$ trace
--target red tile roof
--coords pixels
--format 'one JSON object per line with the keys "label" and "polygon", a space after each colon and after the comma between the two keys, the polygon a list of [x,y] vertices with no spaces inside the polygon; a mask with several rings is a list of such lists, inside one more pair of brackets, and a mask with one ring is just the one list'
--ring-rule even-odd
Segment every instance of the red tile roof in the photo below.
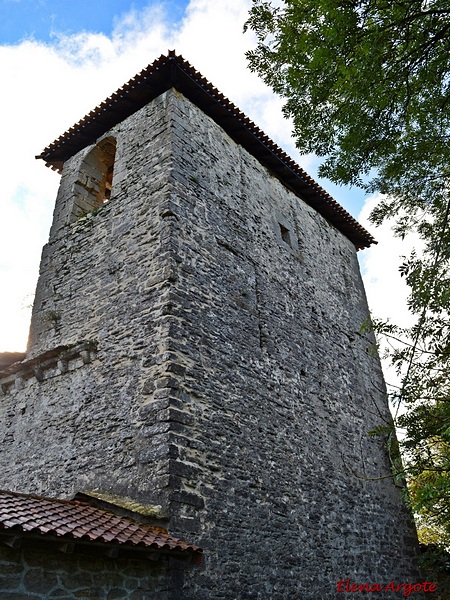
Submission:
{"label": "red tile roof", "polygon": [[62,541],[114,544],[129,549],[144,549],[151,551],[181,552],[200,558],[202,550],[198,547],[164,533],[156,528],[139,523],[129,518],[117,515],[112,512],[92,506],[84,502],[60,500],[5,491],[0,491],[0,532],[14,534],[39,534],[49,538],[58,538]]}
{"label": "red tile roof", "polygon": [[290,189],[316,210],[353,242],[357,249],[367,247],[376,242],[370,234],[316,182],[243,113],[186,61],[171,50],[167,56],[163,55],[143,70],[47,147],[36,157],[43,159],[47,165],[60,171],[65,161],[82,149],[93,143],[103,134],[170,88],[175,88],[184,95],[223,128],[228,135],[255,157],[275,175]]}

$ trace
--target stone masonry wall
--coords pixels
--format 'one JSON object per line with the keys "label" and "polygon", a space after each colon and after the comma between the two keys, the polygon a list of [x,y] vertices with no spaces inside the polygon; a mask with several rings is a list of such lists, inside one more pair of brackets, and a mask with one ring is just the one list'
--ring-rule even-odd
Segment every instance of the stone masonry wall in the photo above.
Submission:
{"label": "stone masonry wall", "polygon": [[[359,583],[414,580],[415,534],[398,490],[386,476],[390,471],[382,441],[366,434],[389,416],[379,362],[372,352],[373,339],[359,330],[368,313],[354,246],[341,234],[291,192],[182,95],[172,89],[107,133],[117,142],[111,198],[102,208],[77,220],[73,218],[74,188],[90,146],[65,164],[49,244],[44,248],[27,358],[38,370],[26,377],[7,375],[0,389],[1,488],[72,498],[76,491],[95,490],[128,497],[152,507],[171,532],[205,548],[203,564],[186,575],[184,599],[318,600],[336,597],[336,581],[348,578]],[[87,343],[96,347],[89,362],[77,359],[66,370],[63,353]],[[39,357],[56,347],[66,347],[55,367],[39,368]]]}
{"label": "stone masonry wall", "polygon": [[180,578],[178,582],[169,575],[168,562],[165,558],[155,562],[144,558],[139,559],[109,558],[100,556],[99,552],[87,554],[80,552],[68,555],[41,543],[27,544],[23,549],[14,549],[0,544],[0,600],[39,600],[50,598],[58,600],[166,600],[179,588]]}
{"label": "stone masonry wall", "polygon": [[[102,208],[77,220],[73,220],[74,190],[84,158],[93,148],[87,148],[65,164],[49,241],[43,252],[30,332],[27,361],[35,361],[43,376],[7,377],[2,386],[0,433],[2,444],[0,482],[1,488],[52,496],[71,497],[80,490],[97,490],[123,496],[132,496],[135,500],[155,507],[155,513],[163,520],[167,518],[170,450],[169,419],[177,420],[176,409],[168,414],[167,369],[167,342],[165,308],[172,268],[168,250],[171,244],[170,235],[164,216],[171,165],[171,140],[166,97],[161,97],[109,133],[117,142],[112,198]],[[53,348],[75,348],[80,343],[92,343],[97,349],[91,361],[60,369],[59,363],[50,368],[41,368],[39,358]],[[164,423],[148,426],[146,403],[149,396],[167,413]]]}
{"label": "stone masonry wall", "polygon": [[[186,368],[182,389],[193,417],[190,440],[180,452],[184,461],[202,469],[184,482],[185,490],[204,498],[205,508],[197,512],[205,556],[203,578],[191,572],[193,598],[255,598],[316,600],[335,597],[337,580],[348,578],[358,582],[408,580],[416,576],[413,559],[416,549],[415,531],[392,479],[378,479],[390,473],[382,440],[368,437],[368,431],[389,418],[379,360],[373,354],[373,337],[359,332],[368,312],[354,246],[312,209],[287,190],[272,175],[181,95],[172,95],[174,120],[173,223],[174,258],[178,266],[174,276],[171,336]],[[179,534],[188,535],[180,526]]]}

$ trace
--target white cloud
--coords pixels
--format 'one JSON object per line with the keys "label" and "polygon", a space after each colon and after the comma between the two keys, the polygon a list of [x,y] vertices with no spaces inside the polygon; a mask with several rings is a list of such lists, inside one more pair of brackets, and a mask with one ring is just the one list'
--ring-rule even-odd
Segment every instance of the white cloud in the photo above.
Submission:
{"label": "white cloud", "polygon": [[289,152],[295,152],[289,136],[289,129],[280,117],[280,103],[256,76],[247,70],[244,52],[255,42],[252,33],[242,34],[251,0],[230,0],[225,3],[214,0],[192,0],[183,21],[171,27],[161,4],[154,4],[141,11],[133,10],[116,20],[111,36],[83,32],[70,36],[55,34],[51,45],[29,40],[13,46],[0,46],[0,79],[6,92],[0,96],[0,131],[2,138],[0,161],[2,168],[0,251],[0,276],[2,283],[0,298],[0,350],[24,350],[30,313],[22,307],[29,304],[35,288],[41,249],[46,241],[60,177],[33,157],[124,83],[170,48],[176,50],[245,112],[263,129]]}
{"label": "white cloud", "polygon": [[392,316],[397,323],[399,318],[404,320],[404,311],[407,289],[398,272],[400,264],[399,254],[402,250],[402,241],[394,237],[389,223],[384,224],[380,227],[375,228],[369,221],[369,215],[371,211],[381,198],[380,195],[368,197],[358,218],[362,225],[371,230],[378,243],[365,250],[359,256],[366,291],[371,312],[376,318],[387,318]]}
{"label": "white cloud", "polygon": [[406,300],[409,293],[409,289],[400,275],[399,268],[403,261],[402,256],[408,256],[417,242],[414,236],[410,236],[403,240],[393,235],[391,222],[387,222],[375,229],[368,216],[381,199],[381,195],[377,194],[367,198],[363,208],[358,218],[359,222],[372,232],[378,243],[361,253],[359,257],[366,291],[371,311],[375,318],[388,319],[401,326],[407,326],[411,324],[411,316],[406,307]]}
{"label": "white cloud", "polygon": [[[399,272],[404,257],[409,256],[413,248],[420,249],[421,243],[416,235],[409,235],[403,240],[393,235],[391,222],[386,222],[381,226],[374,229],[369,220],[369,215],[377,203],[383,198],[378,194],[367,198],[358,220],[364,226],[372,230],[378,244],[370,247],[359,255],[364,284],[371,313],[375,319],[387,320],[396,325],[403,327],[410,327],[414,322],[414,317],[407,309],[407,298],[409,294],[409,289]],[[383,371],[390,392],[395,390],[391,387],[400,385],[400,378],[394,369],[386,358],[382,363]],[[380,340],[380,354],[384,355],[384,349],[388,347],[385,341]],[[389,340],[389,347],[401,347],[401,343],[394,340]],[[392,407],[393,414],[398,410]]]}

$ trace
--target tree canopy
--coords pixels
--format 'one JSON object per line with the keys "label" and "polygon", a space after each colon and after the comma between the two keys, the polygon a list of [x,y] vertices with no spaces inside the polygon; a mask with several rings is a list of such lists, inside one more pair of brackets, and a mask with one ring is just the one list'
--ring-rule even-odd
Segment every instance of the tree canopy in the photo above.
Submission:
{"label": "tree canopy", "polygon": [[[259,42],[256,49],[248,53],[250,65],[279,94],[286,99],[285,112],[294,121],[294,135],[300,152],[326,157],[320,173],[339,183],[354,184],[373,190],[388,192],[411,193],[414,207],[421,201],[428,205],[430,187],[440,190],[443,176],[448,177],[450,158],[449,131],[450,121],[450,83],[448,58],[450,53],[450,8],[448,0],[431,0],[427,3],[416,0],[287,0],[276,8],[265,0],[254,0],[247,25],[256,32]],[[376,176],[369,185],[366,179],[376,168]]]}
{"label": "tree canopy", "polygon": [[420,238],[420,248],[403,261],[401,272],[410,288],[408,308],[414,318],[414,326],[403,329],[392,323],[375,323],[378,334],[397,342],[388,354],[399,373],[401,384],[393,391],[393,398],[409,409],[396,418],[396,426],[404,429],[404,437],[400,440],[412,507],[424,522],[441,533],[435,541],[450,545],[450,222],[450,6],[448,0],[279,0],[275,5],[265,0],[254,0],[246,27],[257,33],[258,45],[248,55],[250,65],[285,101],[284,111],[293,121],[297,148],[303,153],[314,153],[324,159],[318,174],[340,184],[356,185],[383,196],[370,217],[376,225],[393,218],[395,233],[402,237],[412,234]]}

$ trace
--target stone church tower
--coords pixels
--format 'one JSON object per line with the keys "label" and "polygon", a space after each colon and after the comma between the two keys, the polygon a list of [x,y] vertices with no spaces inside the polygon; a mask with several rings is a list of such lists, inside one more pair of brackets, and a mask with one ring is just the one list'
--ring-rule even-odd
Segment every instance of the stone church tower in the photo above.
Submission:
{"label": "stone church tower", "polygon": [[388,477],[389,465],[382,441],[367,433],[390,418],[379,360],[372,352],[373,338],[360,330],[369,313],[355,253],[375,241],[360,225],[227,99],[180,57],[171,52],[148,67],[47,148],[39,157],[62,174],[49,241],[44,248],[26,358],[2,372],[0,488],[70,499],[78,492],[152,507],[155,517],[176,536],[182,536],[205,549],[202,565],[185,573],[183,599],[318,600],[339,597],[337,581],[348,579],[357,584],[414,581],[415,533],[398,489]]}

